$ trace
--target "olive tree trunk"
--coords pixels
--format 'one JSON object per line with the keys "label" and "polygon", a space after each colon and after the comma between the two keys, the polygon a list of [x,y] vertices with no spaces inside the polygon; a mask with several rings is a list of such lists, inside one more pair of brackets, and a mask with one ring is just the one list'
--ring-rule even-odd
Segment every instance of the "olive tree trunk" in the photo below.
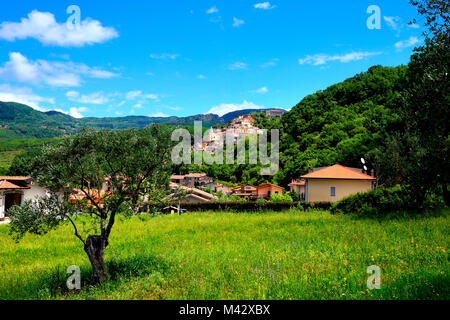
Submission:
{"label": "olive tree trunk", "polygon": [[101,236],[97,235],[89,235],[85,243],[84,249],[88,256],[93,269],[94,278],[97,283],[101,283],[109,279],[108,271],[104,262],[104,252],[109,242]]}

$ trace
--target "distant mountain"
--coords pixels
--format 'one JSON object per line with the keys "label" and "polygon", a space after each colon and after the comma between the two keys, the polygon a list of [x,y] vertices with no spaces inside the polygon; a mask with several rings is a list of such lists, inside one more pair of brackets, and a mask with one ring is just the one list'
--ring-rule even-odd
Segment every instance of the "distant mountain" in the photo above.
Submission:
{"label": "distant mountain", "polygon": [[100,129],[106,128],[113,129],[144,128],[152,124],[161,124],[179,126],[192,126],[195,121],[202,121],[204,127],[208,127],[225,124],[240,115],[244,115],[252,113],[266,111],[263,109],[258,110],[252,109],[236,111],[226,114],[221,117],[214,114],[202,114],[185,117],[153,117],[139,116],[111,117],[101,118],[89,117],[78,119],[57,111],[40,112],[26,105],[12,102],[0,102],[0,139],[37,138],[45,138],[52,137],[79,132],[84,127]]}

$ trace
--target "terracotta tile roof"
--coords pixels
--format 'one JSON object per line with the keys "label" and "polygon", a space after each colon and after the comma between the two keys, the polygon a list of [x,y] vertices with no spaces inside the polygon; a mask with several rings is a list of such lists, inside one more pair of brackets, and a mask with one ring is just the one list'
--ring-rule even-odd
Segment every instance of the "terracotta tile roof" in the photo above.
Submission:
{"label": "terracotta tile roof", "polygon": [[12,189],[17,190],[30,189],[27,187],[22,187],[14,184],[6,180],[0,180],[0,188],[1,190]]}
{"label": "terracotta tile roof", "polygon": [[354,180],[376,180],[376,178],[347,167],[337,164],[336,165],[324,168],[305,175],[301,176],[301,178],[310,179],[331,179]]}
{"label": "terracotta tile roof", "polygon": [[288,186],[295,186],[293,185],[303,186],[307,183],[306,182],[305,180],[301,180],[303,181],[298,182],[300,181],[295,181],[291,182]]}
{"label": "terracotta tile roof", "polygon": [[259,185],[257,188],[258,190],[264,187],[269,186],[275,187],[276,188],[283,189],[285,188],[269,183],[264,183],[266,184]]}
{"label": "terracotta tile roof", "polygon": [[4,180],[17,181],[24,181],[32,179],[31,177],[21,176],[0,176],[0,180]]}
{"label": "terracotta tile roof", "polygon": [[183,180],[184,178],[184,176],[182,175],[173,175],[169,178],[172,180]]}
{"label": "terracotta tile roof", "polygon": [[206,174],[204,173],[192,173],[188,174],[184,177],[191,178],[195,178],[206,177]]}

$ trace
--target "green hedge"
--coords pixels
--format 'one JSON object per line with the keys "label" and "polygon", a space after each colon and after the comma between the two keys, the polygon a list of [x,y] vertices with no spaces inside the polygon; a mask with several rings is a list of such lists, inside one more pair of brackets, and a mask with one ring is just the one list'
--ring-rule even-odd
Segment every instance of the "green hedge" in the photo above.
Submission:
{"label": "green hedge", "polygon": [[[331,207],[331,213],[336,214],[336,213],[368,215],[377,215],[395,211],[405,211],[416,210],[418,206],[413,192],[411,192],[407,187],[397,186],[392,188],[382,188],[363,193],[358,193],[345,198],[335,203]],[[442,201],[435,197],[428,195],[425,203],[426,207],[430,209],[439,207]]]}
{"label": "green hedge", "polygon": [[185,203],[180,206],[188,211],[221,211],[244,212],[252,212],[275,211],[282,211],[295,208],[301,210],[316,209],[325,210],[329,210],[331,205],[329,202],[308,203],[298,202],[273,202],[269,201],[261,202],[257,201],[255,202],[247,202],[238,201],[234,202],[216,202],[194,203]]}

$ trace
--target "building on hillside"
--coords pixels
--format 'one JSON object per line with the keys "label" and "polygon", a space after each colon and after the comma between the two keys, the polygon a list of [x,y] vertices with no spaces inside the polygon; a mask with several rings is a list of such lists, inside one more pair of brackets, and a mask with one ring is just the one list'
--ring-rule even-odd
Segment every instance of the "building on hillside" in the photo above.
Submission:
{"label": "building on hillside", "polygon": [[304,201],[305,199],[305,190],[306,180],[302,179],[297,179],[299,180],[292,180],[292,182],[288,185],[291,193],[295,193],[298,194],[300,201]]}
{"label": "building on hillside", "polygon": [[257,188],[253,186],[246,184],[245,184],[238,187],[234,188],[231,189],[231,195],[236,196],[243,198],[249,199],[253,198],[257,198]]}
{"label": "building on hillside", "polygon": [[283,195],[283,192],[284,188],[270,183],[265,183],[267,184],[258,185],[260,186],[256,187],[257,191],[257,197],[260,198],[268,199],[270,198],[272,194],[276,194]]}
{"label": "building on hillside", "polygon": [[36,197],[44,197],[50,195],[49,191],[44,188],[40,187],[31,177],[15,176],[0,176],[0,218],[5,218],[9,209],[15,205],[21,205],[24,201],[29,200],[36,200]]}
{"label": "building on hillside", "polygon": [[213,178],[209,177],[204,173],[190,173],[192,174],[182,175],[172,175],[170,178],[170,182],[173,183],[183,186],[194,188],[198,188],[203,189],[208,188],[214,191],[215,190],[215,186]]}
{"label": "building on hillside", "polygon": [[336,202],[347,196],[361,192],[366,192],[375,188],[376,178],[361,172],[362,170],[354,168],[350,168],[338,164],[328,167],[311,169],[308,174],[301,176],[301,179],[305,180],[305,202]]}
{"label": "building on hillside", "polygon": [[181,189],[182,193],[178,194],[176,192],[172,193],[163,199],[162,201],[170,202],[189,203],[199,203],[212,201],[218,198],[211,194],[198,189],[184,186],[175,186],[174,190]]}
{"label": "building on hillside", "polygon": [[231,194],[231,190],[232,188],[222,184],[216,183],[215,186],[215,192],[220,192],[224,195],[228,195]]}
{"label": "building on hillside", "polygon": [[266,116],[269,117],[280,117],[285,113],[287,112],[285,110],[275,109],[269,109],[271,110],[266,110]]}

